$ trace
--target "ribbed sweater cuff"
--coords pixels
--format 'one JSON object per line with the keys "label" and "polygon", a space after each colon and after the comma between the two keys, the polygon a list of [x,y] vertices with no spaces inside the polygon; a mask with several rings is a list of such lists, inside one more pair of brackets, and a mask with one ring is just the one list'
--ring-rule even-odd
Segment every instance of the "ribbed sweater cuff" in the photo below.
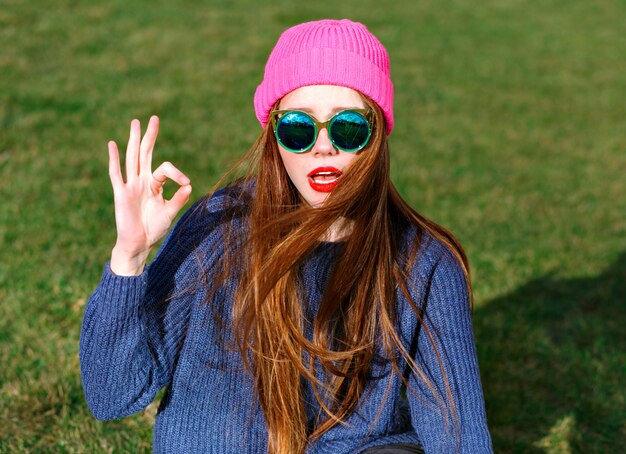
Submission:
{"label": "ribbed sweater cuff", "polygon": [[100,316],[109,319],[115,319],[126,318],[135,313],[139,304],[143,297],[145,291],[147,280],[147,272],[145,269],[142,274],[138,276],[120,276],[115,274],[110,267],[110,262],[107,262],[104,268],[101,281],[97,290],[99,303],[98,312]]}

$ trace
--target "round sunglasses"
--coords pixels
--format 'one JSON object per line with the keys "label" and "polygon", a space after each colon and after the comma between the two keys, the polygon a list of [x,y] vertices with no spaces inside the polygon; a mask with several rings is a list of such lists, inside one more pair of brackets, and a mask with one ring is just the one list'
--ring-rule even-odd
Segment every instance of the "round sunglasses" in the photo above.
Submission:
{"label": "round sunglasses", "polygon": [[371,126],[369,118],[372,113],[371,109],[349,109],[337,113],[331,118],[324,122],[320,122],[311,115],[305,112],[296,110],[275,110],[270,113],[276,139],[281,146],[291,152],[298,153],[303,153],[311,149],[317,140],[319,130],[326,127],[331,142],[337,149],[347,152],[355,152],[364,148],[369,141],[371,134]]}

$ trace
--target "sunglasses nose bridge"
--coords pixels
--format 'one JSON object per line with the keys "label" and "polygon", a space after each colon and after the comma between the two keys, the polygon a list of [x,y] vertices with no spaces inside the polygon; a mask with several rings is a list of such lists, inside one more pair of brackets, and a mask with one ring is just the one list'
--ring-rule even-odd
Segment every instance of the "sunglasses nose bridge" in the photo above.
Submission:
{"label": "sunglasses nose bridge", "polygon": [[328,132],[331,120],[331,119],[324,121],[320,121],[313,117],[311,117],[315,125],[318,134],[324,129]]}

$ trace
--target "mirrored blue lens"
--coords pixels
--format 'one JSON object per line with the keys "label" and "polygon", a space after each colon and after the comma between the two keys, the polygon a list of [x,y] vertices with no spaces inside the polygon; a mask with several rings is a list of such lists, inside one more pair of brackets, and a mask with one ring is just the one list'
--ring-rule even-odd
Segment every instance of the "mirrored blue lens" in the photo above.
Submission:
{"label": "mirrored blue lens", "polygon": [[313,145],[315,138],[315,125],[312,119],[302,112],[290,112],[281,116],[278,120],[276,127],[276,135],[279,142],[283,147],[291,151],[298,152],[303,152],[307,150]]}
{"label": "mirrored blue lens", "polygon": [[337,148],[344,151],[357,151],[361,149],[368,143],[370,135],[370,126],[365,116],[360,113],[352,111],[345,111],[336,116],[331,123],[329,127],[329,134],[332,141]]}

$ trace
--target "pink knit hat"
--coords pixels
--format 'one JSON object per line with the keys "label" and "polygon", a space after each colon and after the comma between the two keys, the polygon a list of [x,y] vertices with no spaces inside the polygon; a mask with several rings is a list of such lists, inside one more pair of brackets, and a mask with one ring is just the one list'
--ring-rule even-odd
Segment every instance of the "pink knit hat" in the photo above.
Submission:
{"label": "pink knit hat", "polygon": [[387,134],[391,133],[394,124],[393,111],[393,87],[390,77],[390,66],[388,54],[380,42],[363,24],[345,19],[341,20],[322,20],[300,24],[290,28],[283,32],[271,53],[265,67],[264,79],[257,88],[254,97],[255,114],[264,128],[267,123],[270,110],[276,101],[297,88],[308,85],[338,85],[354,89],[370,97],[381,107],[386,120]]}

